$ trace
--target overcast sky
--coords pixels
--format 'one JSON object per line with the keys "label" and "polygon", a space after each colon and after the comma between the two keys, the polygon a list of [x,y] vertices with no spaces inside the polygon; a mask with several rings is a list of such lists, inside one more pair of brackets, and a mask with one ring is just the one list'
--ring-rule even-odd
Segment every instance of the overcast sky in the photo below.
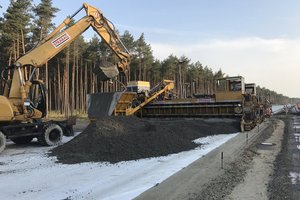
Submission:
{"label": "overcast sky", "polygon": [[[53,0],[54,6],[60,9],[54,21],[57,24],[61,23],[66,16],[72,14],[81,6],[82,2],[86,2],[100,9],[108,19],[112,21],[121,32],[128,30],[137,38],[141,33],[145,33],[146,41],[151,44],[155,58],[162,60],[172,53],[178,56],[184,55],[191,58],[193,62],[198,61],[216,71],[220,68],[228,75],[232,76],[241,75],[245,77],[246,82],[252,82],[290,97],[300,97],[300,68],[300,0],[294,0],[179,0],[84,0]],[[1,14],[6,10],[9,0],[0,0]],[[90,30],[84,36],[91,37],[94,33]],[[39,0],[34,0],[35,4],[39,4]]]}

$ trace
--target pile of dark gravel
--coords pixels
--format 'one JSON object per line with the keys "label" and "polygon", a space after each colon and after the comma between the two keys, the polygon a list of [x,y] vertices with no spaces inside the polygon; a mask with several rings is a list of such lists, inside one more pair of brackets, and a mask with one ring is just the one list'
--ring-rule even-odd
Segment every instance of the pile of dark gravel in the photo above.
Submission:
{"label": "pile of dark gravel", "polygon": [[146,120],[134,117],[104,117],[92,123],[79,135],[69,142],[53,149],[49,154],[52,156],[56,156],[59,162],[67,164],[86,162],[95,162],[104,161],[114,163],[122,161],[135,160],[143,158],[157,157],[189,150],[199,146],[191,141],[197,138],[213,134],[229,133],[238,132],[239,128],[238,123],[227,123],[223,122],[213,123],[209,123],[202,120]]}

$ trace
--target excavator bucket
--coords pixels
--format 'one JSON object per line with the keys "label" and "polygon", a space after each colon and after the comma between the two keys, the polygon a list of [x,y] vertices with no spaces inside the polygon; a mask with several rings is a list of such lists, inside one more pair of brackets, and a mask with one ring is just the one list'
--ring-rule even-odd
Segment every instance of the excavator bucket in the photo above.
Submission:
{"label": "excavator bucket", "polygon": [[93,73],[97,75],[98,79],[98,80],[103,81],[109,80],[115,78],[119,73],[119,69],[118,71],[117,65],[115,65],[111,63],[106,61],[103,61],[93,69]]}
{"label": "excavator bucket", "polygon": [[97,119],[106,116],[110,116],[112,115],[117,104],[123,93],[124,92],[112,92],[108,93],[100,93],[88,94],[87,97],[87,107],[88,117],[91,119]]}

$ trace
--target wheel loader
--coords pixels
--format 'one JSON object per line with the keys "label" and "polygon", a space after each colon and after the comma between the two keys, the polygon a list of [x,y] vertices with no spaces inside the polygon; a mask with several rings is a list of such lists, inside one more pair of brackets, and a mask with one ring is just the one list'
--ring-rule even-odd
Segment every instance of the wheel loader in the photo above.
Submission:
{"label": "wheel loader", "polygon": [[[40,143],[44,145],[56,145],[61,142],[63,135],[69,136],[73,134],[72,124],[74,125],[74,119],[70,119],[62,121],[46,120],[46,89],[42,81],[34,79],[36,70],[44,66],[46,62],[60,52],[73,41],[82,33],[90,27],[95,31],[117,56],[118,60],[115,65],[100,66],[92,70],[98,75],[98,79],[103,81],[115,78],[120,73],[126,73],[130,60],[130,56],[126,48],[121,41],[119,36],[112,23],[104,17],[102,12],[98,9],[85,3],[85,4],[71,16],[66,18],[59,26],[44,39],[37,44],[31,51],[20,57],[10,66],[5,69],[2,73],[2,77],[6,82],[3,94],[0,97],[0,152],[4,150],[6,145],[6,139],[10,139],[17,144],[25,144],[31,142],[33,138],[37,138]],[[71,21],[73,17],[79,13],[83,8],[87,14],[70,27],[66,28]],[[8,76],[10,71],[13,77]]]}

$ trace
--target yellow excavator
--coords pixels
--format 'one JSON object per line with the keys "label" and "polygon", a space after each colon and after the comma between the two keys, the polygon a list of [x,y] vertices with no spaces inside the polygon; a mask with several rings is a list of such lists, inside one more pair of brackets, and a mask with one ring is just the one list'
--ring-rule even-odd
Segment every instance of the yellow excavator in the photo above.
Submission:
{"label": "yellow excavator", "polygon": [[[93,71],[98,75],[100,80],[108,80],[114,78],[120,73],[126,73],[130,60],[129,52],[121,41],[112,23],[104,17],[102,12],[98,9],[85,3],[82,7],[71,16],[66,18],[59,26],[44,39],[37,44],[33,49],[18,59],[1,74],[3,78],[8,71],[13,73],[12,78],[6,80],[6,84],[3,93],[0,97],[0,152],[4,150],[6,145],[6,139],[10,139],[17,144],[25,144],[31,142],[33,138],[37,138],[40,143],[47,146],[56,145],[61,142],[63,135],[73,135],[72,125],[74,125],[73,120],[57,121],[49,120],[45,120],[46,112],[46,92],[42,80],[34,80],[36,69],[43,67],[46,62],[60,52],[80,35],[91,26],[94,30],[118,57],[118,61],[115,65],[99,67]],[[79,13],[83,8],[86,12],[86,15],[71,26],[66,28],[70,23],[73,17]],[[28,70],[32,73],[27,74]]]}

